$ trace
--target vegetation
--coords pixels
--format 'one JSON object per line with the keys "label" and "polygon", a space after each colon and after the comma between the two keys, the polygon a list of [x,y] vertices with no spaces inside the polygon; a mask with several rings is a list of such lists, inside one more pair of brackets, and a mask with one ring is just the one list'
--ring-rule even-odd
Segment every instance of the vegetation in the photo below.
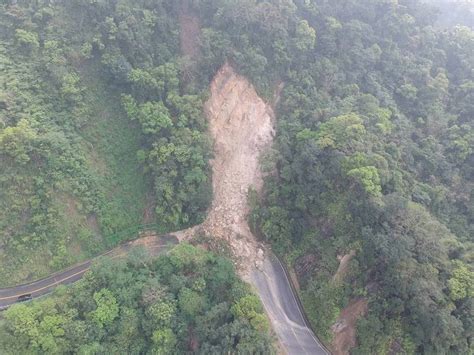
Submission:
{"label": "vegetation", "polygon": [[[276,169],[269,169],[265,198],[254,211],[251,218],[263,237],[288,258],[298,273],[302,287],[302,297],[319,335],[330,341],[330,327],[350,298],[366,296],[369,300],[369,315],[359,323],[357,354],[377,354],[395,351],[433,354],[473,352],[472,301],[468,285],[473,276],[473,170],[473,103],[474,33],[471,28],[459,26],[440,29],[434,25],[436,18],[434,9],[416,2],[368,1],[233,2],[219,5],[206,24],[213,28],[203,30],[203,34],[233,47],[224,54],[206,45],[204,55],[227,56],[266,93],[280,79],[286,84],[278,107],[278,131],[275,146],[268,158]],[[348,254],[352,249],[357,252],[343,283],[334,282],[338,255]]]}
{"label": "vegetation", "polygon": [[[255,84],[262,96],[270,100],[279,82],[285,83],[277,109],[277,142],[268,154],[265,193],[250,217],[259,234],[285,256],[299,275],[302,299],[319,335],[330,341],[330,327],[351,298],[367,297],[369,312],[358,324],[356,354],[413,353],[437,354],[474,352],[473,326],[474,144],[474,33],[465,11],[454,11],[463,25],[453,25],[454,17],[442,22],[435,7],[418,0],[266,0],[198,0],[188,1],[133,0],[4,1],[0,2],[0,227],[0,283],[13,282],[69,264],[78,249],[86,255],[118,242],[115,232],[140,222],[149,197],[152,201],[153,218],[166,230],[188,226],[202,220],[210,196],[209,149],[201,107],[210,78],[226,60]],[[117,294],[98,285],[88,291],[85,321],[105,330],[124,316]],[[184,9],[198,18],[201,26],[198,57],[180,58],[178,15]],[[179,292],[175,308],[189,318],[210,301],[197,296],[191,286]],[[161,327],[159,333],[144,335],[160,346],[172,348],[184,342],[177,328]],[[334,279],[339,256],[356,251],[342,283]],[[230,314],[246,317],[251,327],[261,327],[261,319],[252,312],[232,305]],[[100,345],[95,337],[90,347]]]}
{"label": "vegetation", "polygon": [[130,237],[120,232],[139,224],[157,222],[162,232],[195,224],[202,220],[210,198],[210,182],[207,164],[209,152],[202,109],[203,92],[184,88],[179,60],[176,17],[173,6],[145,1],[113,2],[63,1],[1,1],[0,7],[0,160],[0,285],[7,285],[38,277],[98,253]]}
{"label": "vegetation", "polygon": [[259,299],[249,292],[249,287],[237,278],[231,261],[185,244],[173,248],[168,255],[149,260],[144,258],[143,251],[137,250],[126,260],[105,260],[98,264],[80,281],[72,286],[60,288],[50,297],[27,304],[17,304],[6,311],[0,329],[0,353],[5,354],[62,354],[67,353],[90,354],[125,353],[136,354],[171,354],[192,352],[198,354],[251,353],[269,354],[273,352],[268,323]]}

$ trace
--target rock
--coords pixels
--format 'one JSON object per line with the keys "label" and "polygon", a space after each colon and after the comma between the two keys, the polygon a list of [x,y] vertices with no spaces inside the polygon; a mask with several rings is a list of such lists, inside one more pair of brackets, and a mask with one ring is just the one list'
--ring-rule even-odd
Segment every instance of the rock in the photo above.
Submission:
{"label": "rock", "polygon": [[338,333],[344,330],[347,326],[346,322],[343,320],[336,322],[335,324],[331,326],[331,330],[335,333]]}

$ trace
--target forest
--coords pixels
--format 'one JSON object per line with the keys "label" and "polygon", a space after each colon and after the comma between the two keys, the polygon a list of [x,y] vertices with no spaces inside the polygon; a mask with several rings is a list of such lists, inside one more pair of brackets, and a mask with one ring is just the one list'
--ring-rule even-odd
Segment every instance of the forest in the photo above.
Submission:
{"label": "forest", "polygon": [[0,347],[2,354],[169,354],[185,353],[208,354],[243,353],[272,353],[272,346],[268,323],[260,301],[236,275],[230,260],[188,245],[183,244],[176,247],[167,255],[151,259],[146,257],[143,249],[134,250],[128,259],[103,260],[95,265],[85,278],[70,287],[58,288],[51,297],[28,304],[21,304],[6,310],[4,324],[0,323]]}
{"label": "forest", "polygon": [[[215,73],[226,61],[253,83],[263,98],[272,101],[276,86],[284,84],[276,109],[276,141],[261,162],[266,174],[264,195],[252,199],[250,220],[255,234],[282,256],[298,278],[302,302],[316,332],[327,344],[333,340],[332,326],[351,299],[366,299],[368,312],[357,322],[357,344],[352,354],[468,354],[474,351],[474,33],[468,11],[457,10],[448,18],[432,3],[419,0],[184,0],[171,2],[162,0],[0,0],[0,287],[36,278],[100,253],[128,238],[126,229],[144,223],[158,223],[162,233],[201,223],[212,198],[209,161],[212,157],[203,108],[209,83]],[[230,294],[217,294],[212,274],[226,268],[205,253],[200,286],[171,255],[146,264],[114,264],[96,268],[91,276],[72,288],[80,291],[60,290],[50,298],[9,309],[1,326],[0,345],[11,352],[107,353],[119,346],[139,352],[189,351],[184,339],[194,339],[204,353],[268,348],[269,338],[257,338],[262,309],[237,286],[227,287]],[[200,28],[197,56],[181,54],[179,17],[184,11],[196,18]],[[154,305],[143,300],[151,286],[167,304],[173,318],[147,317]],[[205,314],[186,314],[178,299],[187,295],[202,303]],[[243,319],[232,305],[245,296],[258,320]],[[335,279],[339,256],[353,253],[347,274]],[[216,344],[225,336],[210,334],[218,328],[224,334],[246,334],[243,341]],[[198,317],[208,317],[209,333],[193,334]],[[195,252],[184,248],[177,251],[182,263]],[[124,284],[130,289],[129,299],[117,299]],[[17,320],[29,316],[32,322],[23,326]],[[85,349],[77,348],[78,336],[83,336]],[[172,269],[183,281],[169,279]],[[241,285],[233,275],[231,285]],[[34,339],[39,334],[45,343]]]}

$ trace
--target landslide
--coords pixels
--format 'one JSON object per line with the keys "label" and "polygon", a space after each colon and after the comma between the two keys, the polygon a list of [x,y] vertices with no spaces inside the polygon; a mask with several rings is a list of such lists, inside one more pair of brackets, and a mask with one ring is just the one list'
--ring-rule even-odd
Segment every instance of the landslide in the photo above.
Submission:
{"label": "landslide", "polygon": [[271,143],[275,134],[274,127],[274,113],[270,105],[264,102],[258,95],[255,89],[249,81],[235,72],[231,65],[226,63],[215,76],[210,86],[210,97],[204,106],[209,125],[209,132],[213,140],[213,147],[214,157],[211,162],[213,187],[213,200],[207,217],[203,224],[178,234],[181,238],[188,238],[198,231],[227,241],[238,263],[238,268],[243,276],[247,275],[249,268],[257,259],[258,245],[250,230],[247,220],[249,209],[247,198],[249,189],[254,189],[257,193],[261,191],[263,184],[263,177],[260,168],[259,159],[262,153]]}

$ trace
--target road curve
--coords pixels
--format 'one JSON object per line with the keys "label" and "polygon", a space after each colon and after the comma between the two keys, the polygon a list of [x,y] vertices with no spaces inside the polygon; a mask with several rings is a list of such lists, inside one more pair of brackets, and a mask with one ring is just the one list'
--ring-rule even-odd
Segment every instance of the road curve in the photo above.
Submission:
{"label": "road curve", "polygon": [[[268,252],[263,262],[259,267],[252,270],[250,280],[260,297],[272,324],[273,328],[286,352],[290,355],[329,355],[328,351],[322,346],[306,323],[288,278],[280,262],[273,253]],[[43,279],[29,283],[8,288],[0,289],[0,310],[5,309],[17,302],[19,296],[27,294],[35,298],[45,295],[53,291],[55,287],[72,283],[81,279],[96,259],[95,258],[76,265],[62,271],[53,274]],[[155,255],[167,250],[167,246],[178,244],[178,239],[172,235],[157,237],[153,241],[144,244],[148,251]],[[121,257],[126,254],[133,246],[137,245],[137,240],[122,245],[105,253],[97,258],[107,256],[111,258]]]}
{"label": "road curve", "polygon": [[[0,310],[3,310],[16,303],[20,295],[31,295],[32,298],[36,298],[52,292],[57,285],[66,285],[72,283],[81,279],[86,272],[97,258],[106,256],[112,258],[124,256],[130,249],[137,245],[136,241],[132,241],[124,244],[103,254],[96,258],[89,260],[53,274],[43,279],[29,283],[8,288],[0,289]],[[154,255],[166,250],[168,245],[174,245],[178,244],[178,239],[170,235],[156,237],[150,244],[149,242],[144,245],[149,252]]]}
{"label": "road curve", "polygon": [[260,297],[277,335],[282,345],[289,355],[328,355],[330,354],[318,340],[311,329],[307,326],[301,310],[284,269],[280,262],[273,253],[269,252],[261,265],[253,270],[251,274],[251,282],[256,289]]}

